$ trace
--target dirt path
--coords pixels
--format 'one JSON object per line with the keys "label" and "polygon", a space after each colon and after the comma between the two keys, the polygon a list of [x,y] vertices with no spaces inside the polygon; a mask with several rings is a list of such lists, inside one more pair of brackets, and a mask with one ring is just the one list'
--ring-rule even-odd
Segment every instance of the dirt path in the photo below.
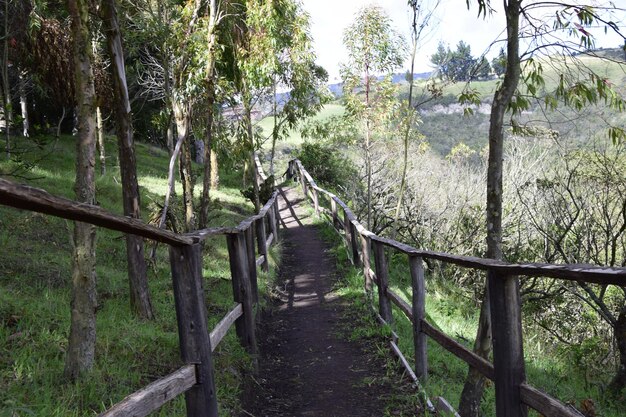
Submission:
{"label": "dirt path", "polygon": [[326,248],[315,227],[311,225],[308,211],[303,208],[302,195],[292,188],[285,188],[280,212],[286,229],[282,230],[283,252],[278,281],[284,284],[280,302],[270,317],[266,317],[259,332],[261,353],[259,374],[244,406],[247,413],[256,417],[277,416],[382,416],[390,390],[380,384],[370,382],[383,379],[384,362],[363,351],[359,343],[346,340],[346,325],[342,310],[347,306],[331,291],[336,278],[335,259],[326,252]]}

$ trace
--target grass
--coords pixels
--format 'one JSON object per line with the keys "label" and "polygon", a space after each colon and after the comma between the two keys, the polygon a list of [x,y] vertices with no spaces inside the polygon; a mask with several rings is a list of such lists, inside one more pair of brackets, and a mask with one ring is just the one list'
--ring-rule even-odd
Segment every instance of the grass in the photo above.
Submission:
{"label": "grass", "polygon": [[[0,385],[0,416],[85,416],[97,414],[141,387],[181,366],[174,304],[167,249],[161,245],[148,273],[150,290],[156,317],[155,321],[140,321],[130,313],[124,242],[122,233],[97,228],[97,251],[98,301],[96,362],[93,372],[72,385],[64,381],[62,375],[69,331],[71,271],[71,223],[54,217],[0,206]],[[51,194],[73,198],[74,166],[74,138],[67,136],[38,146],[26,139],[19,139],[22,162],[30,164],[30,169],[18,171],[19,176],[10,179],[48,190]],[[225,238],[220,237],[206,241],[203,272],[210,328],[214,326],[233,305],[229,266]],[[251,362],[231,331],[217,348],[214,356],[220,416],[237,414],[242,374],[250,368]],[[138,175],[142,194],[142,214],[147,220],[152,202],[162,202],[166,186],[168,153],[149,145],[137,144]],[[212,193],[211,226],[234,225],[252,213],[252,205],[239,194],[239,174],[223,172],[221,176],[222,189]],[[121,215],[121,190],[114,140],[107,141],[107,174],[97,178],[97,201],[104,208]],[[185,416],[183,396],[166,405],[156,416]],[[13,172],[20,165],[13,162],[1,161],[0,172]],[[262,289],[267,277],[261,274],[259,280]]]}

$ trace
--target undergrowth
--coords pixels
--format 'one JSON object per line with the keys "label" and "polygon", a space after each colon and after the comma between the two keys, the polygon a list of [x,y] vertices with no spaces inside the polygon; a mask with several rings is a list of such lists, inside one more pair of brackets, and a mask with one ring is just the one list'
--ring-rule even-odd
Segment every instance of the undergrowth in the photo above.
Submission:
{"label": "undergrowth", "polygon": [[[533,386],[546,392],[565,403],[585,411],[587,416],[623,417],[623,406],[605,396],[600,385],[591,382],[584,369],[574,368],[568,355],[548,355],[539,336],[525,326],[524,343],[527,381]],[[372,314],[372,308],[378,310],[378,299],[375,288],[370,302],[366,299],[364,288],[364,279],[362,269],[353,267],[349,260],[347,250],[342,239],[328,222],[320,221],[319,225],[325,239],[333,245],[333,251],[343,278],[337,292],[351,302],[355,314],[349,314],[355,324],[351,330],[351,338],[364,343],[374,340],[379,353],[393,362],[392,353],[388,346],[391,329],[399,336],[398,345],[408,361],[412,364],[413,346],[412,325],[408,318],[394,306],[392,327],[381,327]],[[427,298],[426,303],[426,317],[431,324],[472,350],[478,320],[479,310],[477,301],[464,298],[452,285],[446,285],[444,278],[434,276],[426,267]],[[428,337],[428,379],[420,382],[426,394],[433,401],[440,396],[457,408],[468,368],[464,362],[441,347]],[[388,252],[390,288],[410,303],[411,295],[410,273],[405,255]],[[495,416],[495,394],[493,382],[487,381],[480,412],[482,416]],[[533,410],[529,410],[529,416],[540,416]],[[394,377],[399,381],[400,377],[396,371]],[[418,394],[414,389],[414,401]],[[372,256],[372,270],[375,262]]]}
{"label": "undergrowth", "polygon": [[[98,301],[96,361],[93,371],[73,384],[63,381],[63,370],[70,320],[71,263],[71,222],[41,214],[0,206],[0,416],[90,416],[101,412],[131,393],[181,366],[175,311],[167,247],[159,244],[154,262],[150,263],[148,277],[156,320],[144,322],[132,316],[130,309],[123,233],[97,228],[97,297]],[[12,174],[8,179],[44,189],[54,195],[73,198],[75,138],[67,136],[56,141],[42,140],[32,146],[24,139],[20,161],[0,161],[0,175]],[[214,353],[216,382],[220,416],[231,416],[239,411],[241,374],[251,368],[251,360],[237,341],[234,330],[229,332]],[[203,272],[210,329],[214,326],[234,304],[225,237],[219,237],[205,242]],[[138,175],[141,192],[143,217],[146,221],[154,214],[149,211],[161,202],[167,186],[167,169],[169,158],[166,151],[144,144],[137,144]],[[221,190],[211,192],[210,226],[234,225],[252,214],[253,207],[240,194],[239,173],[221,172]],[[107,174],[97,178],[97,199],[100,206],[115,213],[122,214],[120,177],[114,140],[107,140]],[[154,415],[167,416],[185,416],[184,396],[180,396]],[[260,291],[265,289],[266,274],[259,274]],[[146,240],[147,255],[154,243]],[[273,251],[269,259],[274,264],[277,253]],[[202,167],[195,166],[198,175]],[[177,194],[182,191],[177,183]]]}

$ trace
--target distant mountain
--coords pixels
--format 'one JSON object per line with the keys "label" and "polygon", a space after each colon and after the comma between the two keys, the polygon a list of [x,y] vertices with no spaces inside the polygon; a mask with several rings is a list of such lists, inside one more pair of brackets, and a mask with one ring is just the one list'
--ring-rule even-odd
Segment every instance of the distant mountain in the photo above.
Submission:
{"label": "distant mountain", "polygon": [[[328,84],[328,87],[332,94],[337,98],[341,97],[343,93],[343,83],[339,82],[339,83]],[[404,72],[402,73],[396,73],[392,74],[392,83],[397,84],[406,83],[406,73]],[[432,74],[432,72],[424,72],[420,73],[414,73],[414,80],[424,79],[428,79]],[[383,79],[383,75],[376,78],[380,79],[379,80]]]}

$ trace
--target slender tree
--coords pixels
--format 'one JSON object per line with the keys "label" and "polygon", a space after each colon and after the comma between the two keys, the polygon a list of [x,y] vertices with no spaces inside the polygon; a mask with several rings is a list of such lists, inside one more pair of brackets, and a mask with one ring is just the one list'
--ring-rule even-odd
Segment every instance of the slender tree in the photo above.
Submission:
{"label": "slender tree", "polygon": [[[403,63],[405,46],[403,39],[393,30],[389,16],[379,6],[367,6],[358,12],[353,23],[344,31],[343,42],[348,51],[348,62],[341,68],[347,115],[361,121],[364,138],[362,145],[365,165],[367,186],[367,228],[372,227],[372,150],[375,128],[390,117],[396,102],[394,88],[387,76],[382,82],[375,79],[378,74],[388,75]],[[359,94],[360,90],[364,90],[364,95]]]}
{"label": "slender tree", "polygon": [[[74,77],[78,122],[78,129],[76,151],[77,156],[75,190],[77,201],[95,205],[95,93],[92,63],[93,59],[89,27],[89,6],[87,0],[68,0],[67,3],[71,18],[71,30],[73,38]],[[96,227],[90,224],[75,222],[73,244],[72,269],[72,294],[70,335],[65,364],[65,376],[72,380],[93,367],[95,356],[96,328],[96,283],[95,260]]]}
{"label": "slender tree", "polygon": [[[539,97],[538,93],[545,84],[542,74],[542,66],[531,58],[540,51],[556,46],[563,52],[571,55],[571,50],[577,46],[559,39],[535,47],[524,53],[520,53],[520,16],[525,16],[530,26],[536,30],[534,37],[540,42],[546,30],[544,25],[533,26],[532,11],[548,7],[558,7],[555,28],[580,36],[582,48],[592,47],[592,39],[585,26],[603,22],[608,29],[619,31],[615,23],[603,19],[599,13],[615,7],[597,8],[587,5],[574,6],[562,3],[529,3],[524,6],[522,0],[503,0],[506,22],[506,67],[503,79],[494,93],[490,118],[486,216],[487,236],[487,258],[503,259],[502,241],[503,193],[502,183],[504,131],[504,117],[509,108],[514,116],[529,106],[529,97]],[[546,95],[542,100],[554,109],[560,99],[567,105],[582,106],[603,100],[613,107],[624,109],[624,100],[591,69],[578,67],[578,72],[587,77],[587,82],[568,77],[565,69],[561,68],[560,80],[555,91]],[[484,385],[484,377],[471,367],[463,389],[458,412],[464,417],[478,416]],[[475,352],[483,357],[488,357],[491,346],[491,327],[489,309],[489,295],[486,289],[482,302],[477,334],[474,345]],[[479,93],[469,88],[459,97],[463,103],[480,103]],[[483,15],[492,10],[490,0],[476,0],[479,7],[479,15]],[[618,127],[612,127],[608,134],[615,140],[624,138],[624,130]],[[522,63],[527,60],[526,75],[521,79]],[[524,83],[524,94],[519,90],[520,78]],[[515,131],[517,125],[513,117],[511,121]],[[573,31],[569,30],[572,25],[577,29]]]}
{"label": "slender tree", "polygon": [[426,3],[416,0],[409,0],[408,5],[411,11],[412,16],[411,25],[411,63],[410,70],[408,74],[409,89],[406,106],[406,117],[404,129],[403,146],[403,160],[401,181],[394,218],[394,225],[397,225],[402,207],[406,185],[406,181],[408,165],[409,141],[411,137],[411,133],[418,119],[417,110],[414,106],[414,71],[416,54],[421,39],[425,31],[429,26],[433,16],[441,1],[437,0],[427,8]]}
{"label": "slender tree", "polygon": [[[106,36],[109,55],[111,60],[115,93],[116,129],[117,131],[124,215],[137,219],[141,219],[140,208],[140,198],[133,136],[132,117],[127,85],[124,56],[115,0],[103,0],[101,4],[101,10]],[[144,243],[142,238],[131,234],[126,234],[126,240],[128,273],[130,288],[130,303],[132,311],[142,319],[153,319],[154,315],[151,303],[147,278],[146,262],[144,256]]]}

